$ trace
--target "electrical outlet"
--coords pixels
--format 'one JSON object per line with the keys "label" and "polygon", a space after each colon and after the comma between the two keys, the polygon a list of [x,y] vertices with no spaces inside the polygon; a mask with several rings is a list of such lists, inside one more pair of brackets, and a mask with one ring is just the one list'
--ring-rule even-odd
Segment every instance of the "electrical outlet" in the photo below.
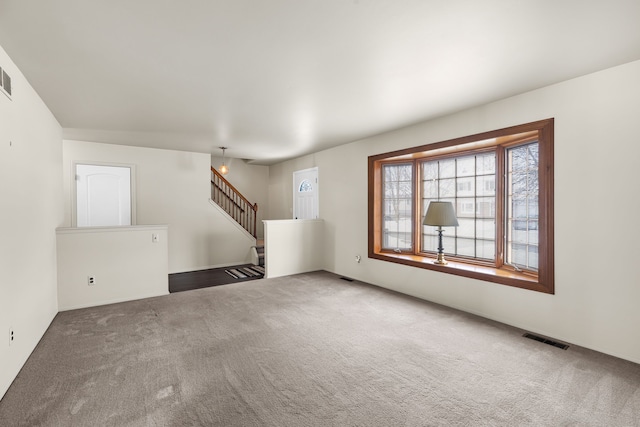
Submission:
{"label": "electrical outlet", "polygon": [[87,279],[87,284],[90,286],[92,286],[96,284],[96,280],[95,276],[88,276]]}
{"label": "electrical outlet", "polygon": [[9,346],[11,346],[14,340],[15,336],[13,328],[11,326],[9,336],[10,334],[9,341]]}

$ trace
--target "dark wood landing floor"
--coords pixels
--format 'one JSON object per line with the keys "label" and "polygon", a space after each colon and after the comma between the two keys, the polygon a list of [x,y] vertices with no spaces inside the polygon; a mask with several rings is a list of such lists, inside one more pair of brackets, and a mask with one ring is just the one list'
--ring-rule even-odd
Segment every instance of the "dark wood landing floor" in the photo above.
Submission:
{"label": "dark wood landing floor", "polygon": [[252,280],[260,279],[264,276],[257,276],[241,278],[235,278],[224,271],[231,269],[237,269],[245,267],[253,267],[252,263],[243,265],[219,268],[180,273],[169,274],[169,292],[171,293],[222,285],[237,283]]}

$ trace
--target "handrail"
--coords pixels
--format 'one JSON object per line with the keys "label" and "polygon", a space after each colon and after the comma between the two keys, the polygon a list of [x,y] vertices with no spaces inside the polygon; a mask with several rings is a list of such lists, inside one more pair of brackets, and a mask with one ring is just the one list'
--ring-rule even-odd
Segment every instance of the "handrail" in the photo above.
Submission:
{"label": "handrail", "polygon": [[[234,192],[237,193],[240,198],[244,200],[247,205],[252,205],[249,201],[249,200],[244,197],[239,190],[236,189],[230,182],[226,180],[222,174],[220,174],[212,165],[211,170],[215,175],[216,175],[223,181],[224,181],[229,188]],[[257,202],[256,205],[256,209],[255,209],[257,212]]]}
{"label": "handrail", "polygon": [[248,232],[255,237],[257,236],[256,221],[258,207],[257,203],[252,204],[230,183],[215,169],[211,167],[212,176],[211,181],[212,186],[211,195],[212,200],[215,202]]}

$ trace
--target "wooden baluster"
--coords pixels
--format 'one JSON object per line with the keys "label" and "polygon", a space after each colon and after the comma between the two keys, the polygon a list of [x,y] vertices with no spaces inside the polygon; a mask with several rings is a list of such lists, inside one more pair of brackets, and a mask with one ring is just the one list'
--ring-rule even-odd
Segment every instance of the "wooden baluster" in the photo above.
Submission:
{"label": "wooden baluster", "polygon": [[216,203],[248,232],[255,237],[257,234],[257,212],[258,206],[254,203],[252,206],[245,197],[236,190],[233,186],[211,166],[212,200]]}

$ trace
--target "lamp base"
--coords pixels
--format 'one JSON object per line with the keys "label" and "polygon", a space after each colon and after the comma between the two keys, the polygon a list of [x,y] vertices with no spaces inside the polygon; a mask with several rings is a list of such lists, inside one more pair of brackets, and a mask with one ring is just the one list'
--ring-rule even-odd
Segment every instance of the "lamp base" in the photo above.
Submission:
{"label": "lamp base", "polygon": [[443,253],[439,253],[437,254],[437,258],[434,262],[434,264],[442,265],[446,265],[449,263],[444,259],[444,255]]}

